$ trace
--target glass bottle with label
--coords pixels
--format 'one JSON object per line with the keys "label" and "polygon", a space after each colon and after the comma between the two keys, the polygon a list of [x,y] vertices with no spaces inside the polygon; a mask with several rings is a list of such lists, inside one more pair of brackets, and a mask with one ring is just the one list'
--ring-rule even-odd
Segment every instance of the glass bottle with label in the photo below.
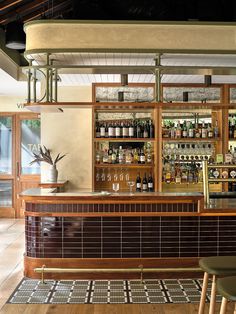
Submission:
{"label": "glass bottle with label", "polygon": [[202,138],[207,138],[207,130],[205,126],[205,122],[203,120],[202,125]]}
{"label": "glass bottle with label", "polygon": [[140,156],[140,164],[145,164],[146,160],[146,157],[144,153],[143,149],[141,149]]}
{"label": "glass bottle with label", "polygon": [[213,134],[214,132],[214,137],[217,138],[219,137],[219,133],[218,120],[216,120],[215,123],[214,129]]}
{"label": "glass bottle with label", "polygon": [[150,172],[148,179],[148,190],[149,192],[153,192],[154,190],[154,184],[152,175]]}
{"label": "glass bottle with label", "polygon": [[115,136],[116,138],[120,138],[121,136],[121,129],[119,124],[117,122],[115,125]]}
{"label": "glass bottle with label", "polygon": [[101,123],[100,128],[100,137],[105,137],[105,124]]}
{"label": "glass bottle with label", "polygon": [[142,182],[142,190],[143,192],[147,192],[148,190],[148,183],[146,175],[146,173],[144,173],[144,176]]}
{"label": "glass bottle with label", "polygon": [[136,190],[137,192],[141,192],[141,180],[140,173],[138,173],[136,180]]}
{"label": "glass bottle with label", "polygon": [[179,120],[177,125],[176,132],[176,138],[181,138],[182,134],[182,130],[181,127],[180,122]]}

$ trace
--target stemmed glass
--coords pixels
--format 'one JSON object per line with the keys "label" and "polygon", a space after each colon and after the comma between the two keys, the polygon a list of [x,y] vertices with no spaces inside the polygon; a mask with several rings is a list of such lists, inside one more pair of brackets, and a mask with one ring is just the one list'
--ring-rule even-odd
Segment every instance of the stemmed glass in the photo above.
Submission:
{"label": "stemmed glass", "polygon": [[128,181],[127,184],[128,185],[130,190],[130,194],[134,194],[132,192],[132,189],[135,184],[135,182],[133,181]]}
{"label": "stemmed glass", "polygon": [[119,183],[113,183],[112,185],[112,189],[117,193],[119,190]]}

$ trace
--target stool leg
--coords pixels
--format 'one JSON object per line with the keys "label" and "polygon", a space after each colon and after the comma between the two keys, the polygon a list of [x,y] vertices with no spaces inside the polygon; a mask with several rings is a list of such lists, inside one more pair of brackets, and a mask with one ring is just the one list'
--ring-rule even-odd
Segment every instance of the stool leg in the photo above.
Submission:
{"label": "stool leg", "polygon": [[213,275],[212,282],[211,294],[210,305],[209,310],[209,314],[213,314],[215,313],[215,309],[216,295],[216,277],[217,276]]}
{"label": "stool leg", "polygon": [[204,274],[203,284],[202,289],[200,302],[198,314],[204,314],[204,310],[206,299],[206,295],[208,283],[209,275],[206,271]]}
{"label": "stool leg", "polygon": [[225,314],[226,313],[227,303],[227,299],[223,297],[222,300],[220,311],[220,314]]}
{"label": "stool leg", "polygon": [[234,310],[234,314],[236,314],[236,304],[235,302]]}

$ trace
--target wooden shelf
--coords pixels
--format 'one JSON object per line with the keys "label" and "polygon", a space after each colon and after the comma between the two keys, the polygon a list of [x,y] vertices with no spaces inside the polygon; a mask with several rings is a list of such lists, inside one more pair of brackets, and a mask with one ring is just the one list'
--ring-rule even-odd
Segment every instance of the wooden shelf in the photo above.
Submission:
{"label": "wooden shelf", "polygon": [[162,138],[162,141],[165,142],[216,142],[222,139],[220,138]]}
{"label": "wooden shelf", "polygon": [[154,166],[154,164],[95,164],[95,167],[98,168],[136,168],[134,169],[143,168],[153,168]]}
{"label": "wooden shelf", "polygon": [[236,164],[227,164],[229,165],[225,164],[208,164],[208,168],[235,168],[236,170]]}
{"label": "wooden shelf", "polygon": [[106,141],[115,142],[153,142],[156,140],[153,138],[94,138],[94,141],[97,142],[102,142]]}
{"label": "wooden shelf", "polygon": [[224,178],[220,178],[212,179],[214,178],[210,178],[209,177],[208,182],[216,182],[214,183],[221,182],[236,182],[236,178],[232,179],[234,178],[222,179]]}

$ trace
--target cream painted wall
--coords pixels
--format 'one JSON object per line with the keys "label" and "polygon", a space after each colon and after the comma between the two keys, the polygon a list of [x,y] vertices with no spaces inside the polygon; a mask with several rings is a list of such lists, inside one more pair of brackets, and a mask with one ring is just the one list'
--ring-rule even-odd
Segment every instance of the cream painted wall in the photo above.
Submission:
{"label": "cream painted wall", "polygon": [[25,97],[19,96],[0,96],[0,112],[29,112],[28,110],[23,108],[23,104],[25,103]]}
{"label": "cream painted wall", "polygon": [[[65,179],[69,180],[69,184],[68,188],[72,189],[85,188],[91,189],[92,185],[92,109],[67,109],[62,113],[47,113],[41,114],[41,143],[52,150],[52,155],[54,156],[58,153],[67,153],[66,157],[58,163],[59,179]],[[92,101],[92,86],[82,86],[76,87],[59,87],[58,94],[58,101]],[[47,176],[47,172],[48,166],[42,163],[41,172],[41,180],[46,182]]]}

